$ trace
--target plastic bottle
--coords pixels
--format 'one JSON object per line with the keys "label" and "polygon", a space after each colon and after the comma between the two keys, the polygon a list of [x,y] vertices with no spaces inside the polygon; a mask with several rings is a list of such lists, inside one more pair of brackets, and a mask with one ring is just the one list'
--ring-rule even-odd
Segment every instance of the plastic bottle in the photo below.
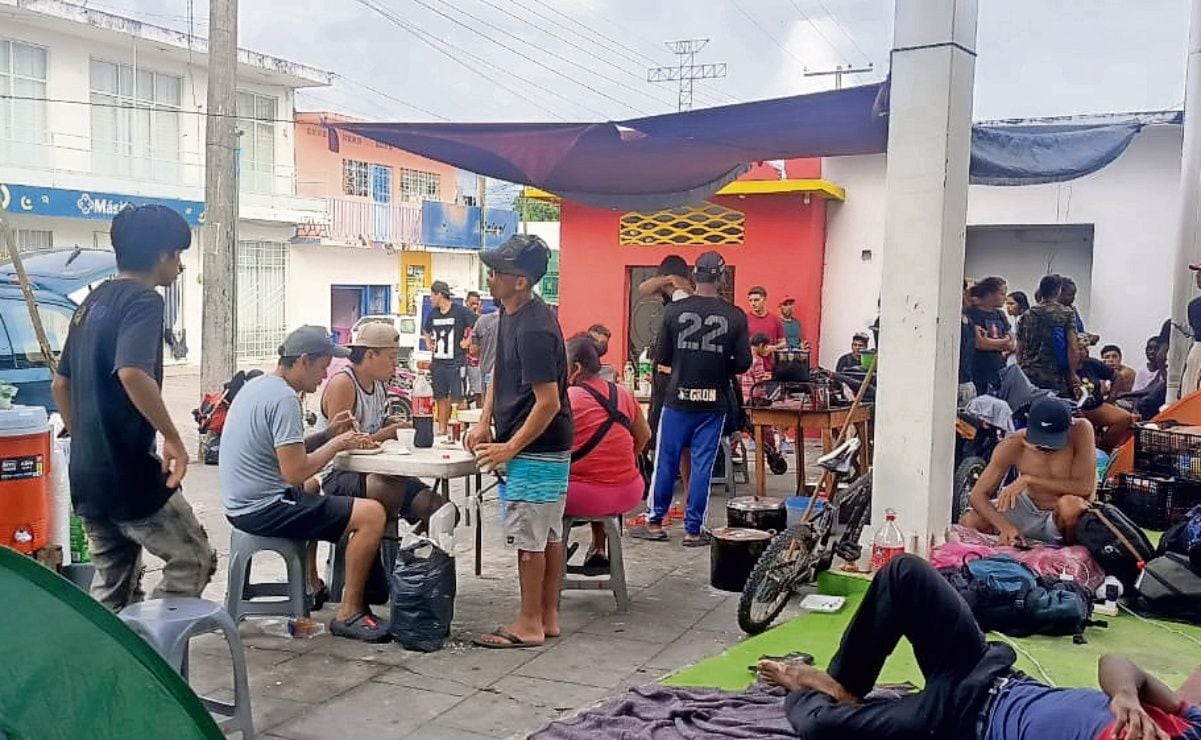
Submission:
{"label": "plastic bottle", "polygon": [[325,633],[325,626],[321,623],[308,617],[291,617],[262,620],[260,626],[263,633],[278,637],[282,637],[290,639],[311,639]]}
{"label": "plastic bottle", "polygon": [[622,381],[630,392],[634,394],[637,384],[637,372],[633,362],[627,361],[624,367]]}
{"label": "plastic bottle", "polygon": [[425,374],[420,374],[414,383],[412,398],[412,412],[413,424],[415,432],[413,442],[414,447],[421,448],[432,448],[434,438],[433,425],[433,393],[432,388]]}
{"label": "plastic bottle", "polygon": [[71,563],[85,563],[90,562],[90,557],[86,535],[81,518],[72,511],[69,522]]}
{"label": "plastic bottle", "polygon": [[896,523],[896,512],[892,509],[886,509],[886,523],[878,529],[873,540],[871,562],[871,571],[877,571],[884,567],[889,561],[905,552],[904,536]]}
{"label": "plastic bottle", "polygon": [[640,381],[645,380],[649,382],[652,371],[652,364],[649,355],[648,349],[645,347],[638,359],[638,377]]}

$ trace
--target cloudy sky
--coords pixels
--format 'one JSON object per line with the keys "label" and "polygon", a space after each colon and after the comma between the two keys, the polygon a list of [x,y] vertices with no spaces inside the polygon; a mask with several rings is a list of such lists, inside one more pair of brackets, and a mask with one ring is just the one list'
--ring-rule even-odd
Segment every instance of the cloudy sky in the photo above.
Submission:
{"label": "cloudy sky", "polygon": [[[674,57],[662,42],[674,39],[709,38],[697,61],[728,63],[728,77],[697,84],[695,107],[795,94],[833,86],[831,77],[806,77],[803,72],[843,65],[874,66],[873,73],[846,78],[849,85],[883,78],[888,68],[893,0],[240,0],[240,45],[338,73],[335,86],[303,93],[300,106],[392,120],[575,120],[620,119],[675,110],[675,83],[653,85],[645,82],[647,66],[672,64]],[[1165,109],[1182,105],[1188,14],[1187,0],[980,0],[975,106],[976,120],[1078,113]],[[190,0],[90,0],[87,5],[177,28],[187,28]],[[194,28],[202,36],[207,28],[207,0],[191,0]]]}

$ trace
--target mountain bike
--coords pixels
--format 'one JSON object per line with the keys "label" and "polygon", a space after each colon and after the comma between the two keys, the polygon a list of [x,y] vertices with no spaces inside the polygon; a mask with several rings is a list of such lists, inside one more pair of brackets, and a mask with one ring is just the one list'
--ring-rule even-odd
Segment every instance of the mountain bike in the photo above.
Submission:
{"label": "mountain bike", "polygon": [[825,490],[829,493],[827,506],[807,517],[805,521],[778,534],[763,553],[748,578],[738,604],[739,627],[748,634],[758,634],[770,626],[799,587],[815,582],[819,573],[829,568],[836,554],[848,562],[857,562],[861,554],[860,537],[870,509],[872,482],[871,469],[865,471],[839,491],[839,483],[855,475],[854,461],[862,441],[852,436],[834,450],[820,458],[817,463],[824,471]]}

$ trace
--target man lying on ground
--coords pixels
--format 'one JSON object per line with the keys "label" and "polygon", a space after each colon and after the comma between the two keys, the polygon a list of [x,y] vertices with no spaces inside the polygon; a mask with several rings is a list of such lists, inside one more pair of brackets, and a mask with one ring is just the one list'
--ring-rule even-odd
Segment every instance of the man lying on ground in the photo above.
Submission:
{"label": "man lying on ground", "polygon": [[[927,563],[913,554],[894,558],[876,575],[826,672],[796,661],[761,660],[759,677],[790,691],[784,702],[790,724],[804,740],[929,738],[995,740],[1034,738],[1041,740],[1098,740],[1121,737],[1131,740],[1201,740],[1201,710],[1184,702],[1179,695],[1125,657],[1106,655],[1099,660],[1099,690],[1048,687],[1012,669],[1017,656],[1007,644],[987,643],[964,599]],[[865,699],[902,636],[910,642],[926,682],[923,690],[900,699]]]}
{"label": "man lying on ground", "polygon": [[[1036,400],[1030,407],[1027,427],[1008,436],[999,443],[971,493],[972,511],[965,512],[960,523],[982,532],[999,534],[1002,546],[1035,541],[1053,543],[1061,541],[1074,542],[1076,523],[1095,495],[1096,483],[1095,439],[1092,425],[1086,420],[1072,418],[1069,406],[1061,399],[1048,397]],[[1018,468],[1018,478],[1001,489],[1002,482],[1011,467]]]}

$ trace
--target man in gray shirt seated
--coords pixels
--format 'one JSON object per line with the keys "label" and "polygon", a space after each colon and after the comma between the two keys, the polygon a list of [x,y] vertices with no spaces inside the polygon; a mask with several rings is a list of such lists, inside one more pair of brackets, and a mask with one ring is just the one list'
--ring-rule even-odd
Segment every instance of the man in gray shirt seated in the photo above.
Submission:
{"label": "man in gray shirt seated", "polygon": [[229,521],[239,530],[259,536],[337,542],[348,533],[344,598],[339,611],[329,625],[331,634],[367,642],[387,641],[386,627],[374,617],[364,600],[364,586],[385,527],[385,507],[373,499],[309,494],[303,488],[305,481],[317,474],[341,451],[375,446],[370,437],[354,429],[352,413],[338,413],[325,430],[305,438],[302,406],[298,393],[314,393],[325,376],[332,357],[347,357],[350,351],[332,344],[323,327],[301,326],[285,338],[276,370],[246,383],[231,406],[223,430],[220,475],[223,502]]}

